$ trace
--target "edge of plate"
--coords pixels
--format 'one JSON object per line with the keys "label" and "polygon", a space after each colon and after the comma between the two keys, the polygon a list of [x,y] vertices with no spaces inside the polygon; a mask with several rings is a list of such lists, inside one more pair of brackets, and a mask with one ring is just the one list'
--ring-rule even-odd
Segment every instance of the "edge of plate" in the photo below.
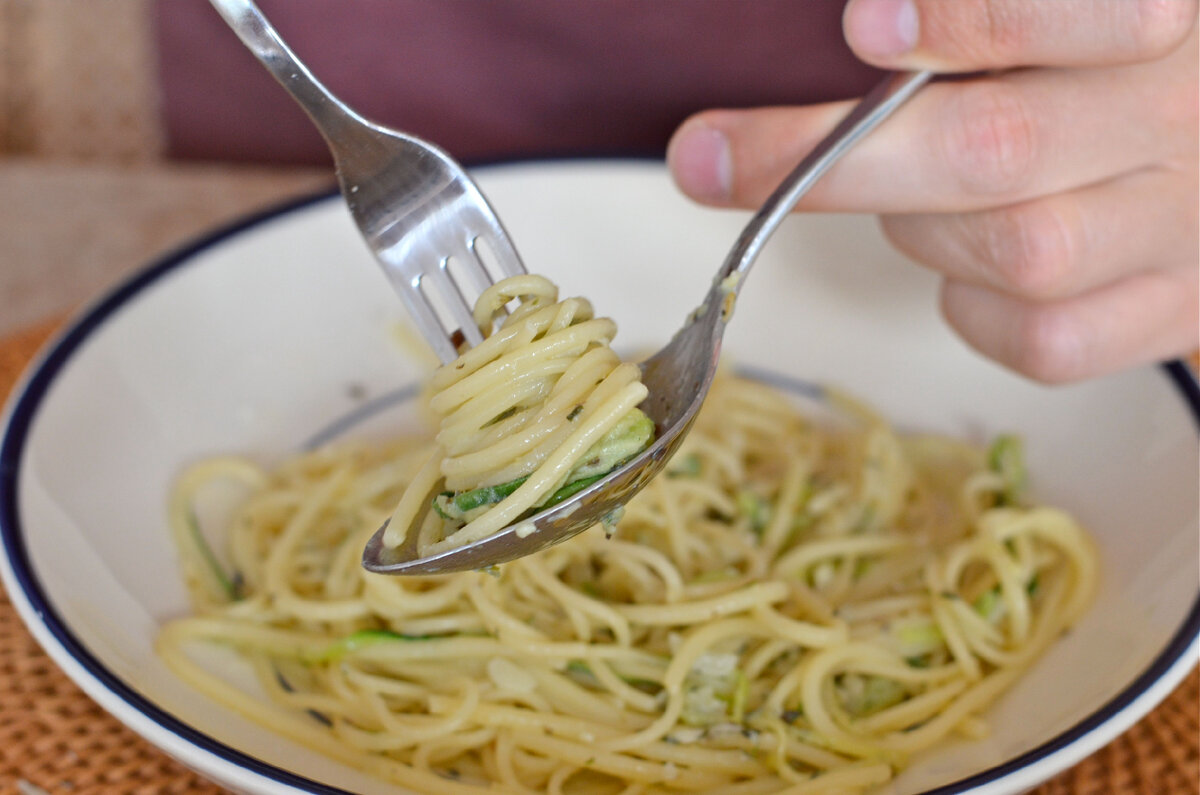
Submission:
{"label": "edge of plate", "polygon": [[[227,784],[238,780],[229,773],[256,775],[258,784],[280,792],[279,784],[314,795],[353,795],[344,790],[317,782],[255,758],[196,729],[150,701],[101,663],[67,626],[40,585],[27,555],[17,506],[21,460],[27,436],[43,400],[57,376],[90,335],[153,284],[174,271],[190,264],[199,253],[267,222],[337,197],[336,190],[323,190],[264,209],[194,239],[129,276],[86,308],[45,344],[13,389],[0,422],[0,545],[5,553],[0,559],[0,577],[16,609],[41,646],[81,689],[141,736],[190,768]],[[199,750],[206,758],[196,758]]]}

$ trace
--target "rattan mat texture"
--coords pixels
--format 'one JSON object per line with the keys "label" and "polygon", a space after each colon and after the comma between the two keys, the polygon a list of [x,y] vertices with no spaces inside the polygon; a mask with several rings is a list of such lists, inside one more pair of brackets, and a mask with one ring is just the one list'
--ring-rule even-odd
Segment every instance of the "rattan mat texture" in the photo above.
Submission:
{"label": "rattan mat texture", "polygon": [[[76,795],[176,793],[222,793],[221,789],[177,764],[101,710],[60,671],[29,634],[5,594],[0,589],[0,794],[24,795],[41,791]],[[1194,669],[1184,683],[1158,708],[1122,736],[1086,760],[1036,789],[1031,795],[1157,795],[1200,792],[1200,673]],[[0,341],[0,395],[8,395],[21,372],[58,324],[48,323]]]}

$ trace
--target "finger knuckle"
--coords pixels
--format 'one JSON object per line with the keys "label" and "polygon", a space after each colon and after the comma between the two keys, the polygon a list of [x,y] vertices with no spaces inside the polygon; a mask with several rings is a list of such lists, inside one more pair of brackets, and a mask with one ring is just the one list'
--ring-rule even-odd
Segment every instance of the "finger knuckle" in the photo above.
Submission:
{"label": "finger knuckle", "polygon": [[1197,7],[1195,0],[1133,0],[1133,23],[1129,28],[1136,51],[1148,58],[1164,55],[1179,46],[1196,23]]}
{"label": "finger knuckle", "polygon": [[989,2],[985,0],[982,4],[982,13],[975,16],[981,23],[985,45],[994,58],[1008,60],[1023,52],[1027,44],[1033,37],[1038,20],[1036,15],[1028,13],[1017,13],[1013,6],[1006,4]]}
{"label": "finger knuckle", "polygon": [[1038,15],[1025,8],[1018,8],[1011,4],[997,3],[992,0],[934,0],[923,5],[920,13],[923,43],[936,49],[971,58],[975,63],[986,62],[1002,63],[1011,62],[1021,54],[1037,32]]}
{"label": "finger knuckle", "polygon": [[886,240],[896,249],[914,259],[920,260],[920,249],[917,243],[922,234],[920,216],[905,214],[884,214],[879,216],[879,224]]}
{"label": "finger knuckle", "polygon": [[968,194],[994,196],[1016,194],[1030,181],[1038,158],[1038,136],[1035,118],[1018,89],[999,82],[982,82],[964,85],[948,108],[949,118],[947,123],[941,126],[943,155],[960,188]]}
{"label": "finger knuckle", "polygon": [[984,258],[1005,291],[1018,296],[1036,299],[1044,299],[1062,296],[1069,291],[1076,269],[1077,235],[1075,225],[1069,215],[1048,202],[1031,202],[990,213],[984,225],[983,240]]}
{"label": "finger knuckle", "polygon": [[1038,305],[1029,308],[1017,326],[1012,355],[1013,368],[1038,381],[1049,384],[1063,383],[1078,379],[1085,370],[1085,354],[1082,331],[1074,314],[1064,307],[1056,305]]}

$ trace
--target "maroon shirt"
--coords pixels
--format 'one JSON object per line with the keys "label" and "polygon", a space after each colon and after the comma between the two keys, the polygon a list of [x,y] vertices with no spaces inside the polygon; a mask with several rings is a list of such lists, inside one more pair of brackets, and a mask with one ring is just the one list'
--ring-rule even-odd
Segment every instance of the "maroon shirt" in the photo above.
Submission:
{"label": "maroon shirt", "polygon": [[[554,155],[661,155],[672,131],[691,113],[706,108],[808,103],[860,96],[880,74],[854,59],[841,33],[842,0],[258,0],[262,8],[301,59],[336,94],[365,116],[434,141],[465,162]],[[286,163],[326,163],[329,157],[322,140],[302,112],[245,49],[205,0],[170,0],[153,4],[161,65],[162,106],[170,154],[176,157]]]}

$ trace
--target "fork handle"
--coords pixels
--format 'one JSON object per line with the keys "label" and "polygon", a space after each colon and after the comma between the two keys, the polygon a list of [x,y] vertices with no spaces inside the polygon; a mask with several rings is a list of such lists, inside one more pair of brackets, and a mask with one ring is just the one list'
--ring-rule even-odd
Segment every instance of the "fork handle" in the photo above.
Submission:
{"label": "fork handle", "polygon": [[245,45],[307,113],[327,140],[339,137],[344,139],[347,131],[363,129],[372,125],[331,93],[294,54],[252,0],[209,0]]}

